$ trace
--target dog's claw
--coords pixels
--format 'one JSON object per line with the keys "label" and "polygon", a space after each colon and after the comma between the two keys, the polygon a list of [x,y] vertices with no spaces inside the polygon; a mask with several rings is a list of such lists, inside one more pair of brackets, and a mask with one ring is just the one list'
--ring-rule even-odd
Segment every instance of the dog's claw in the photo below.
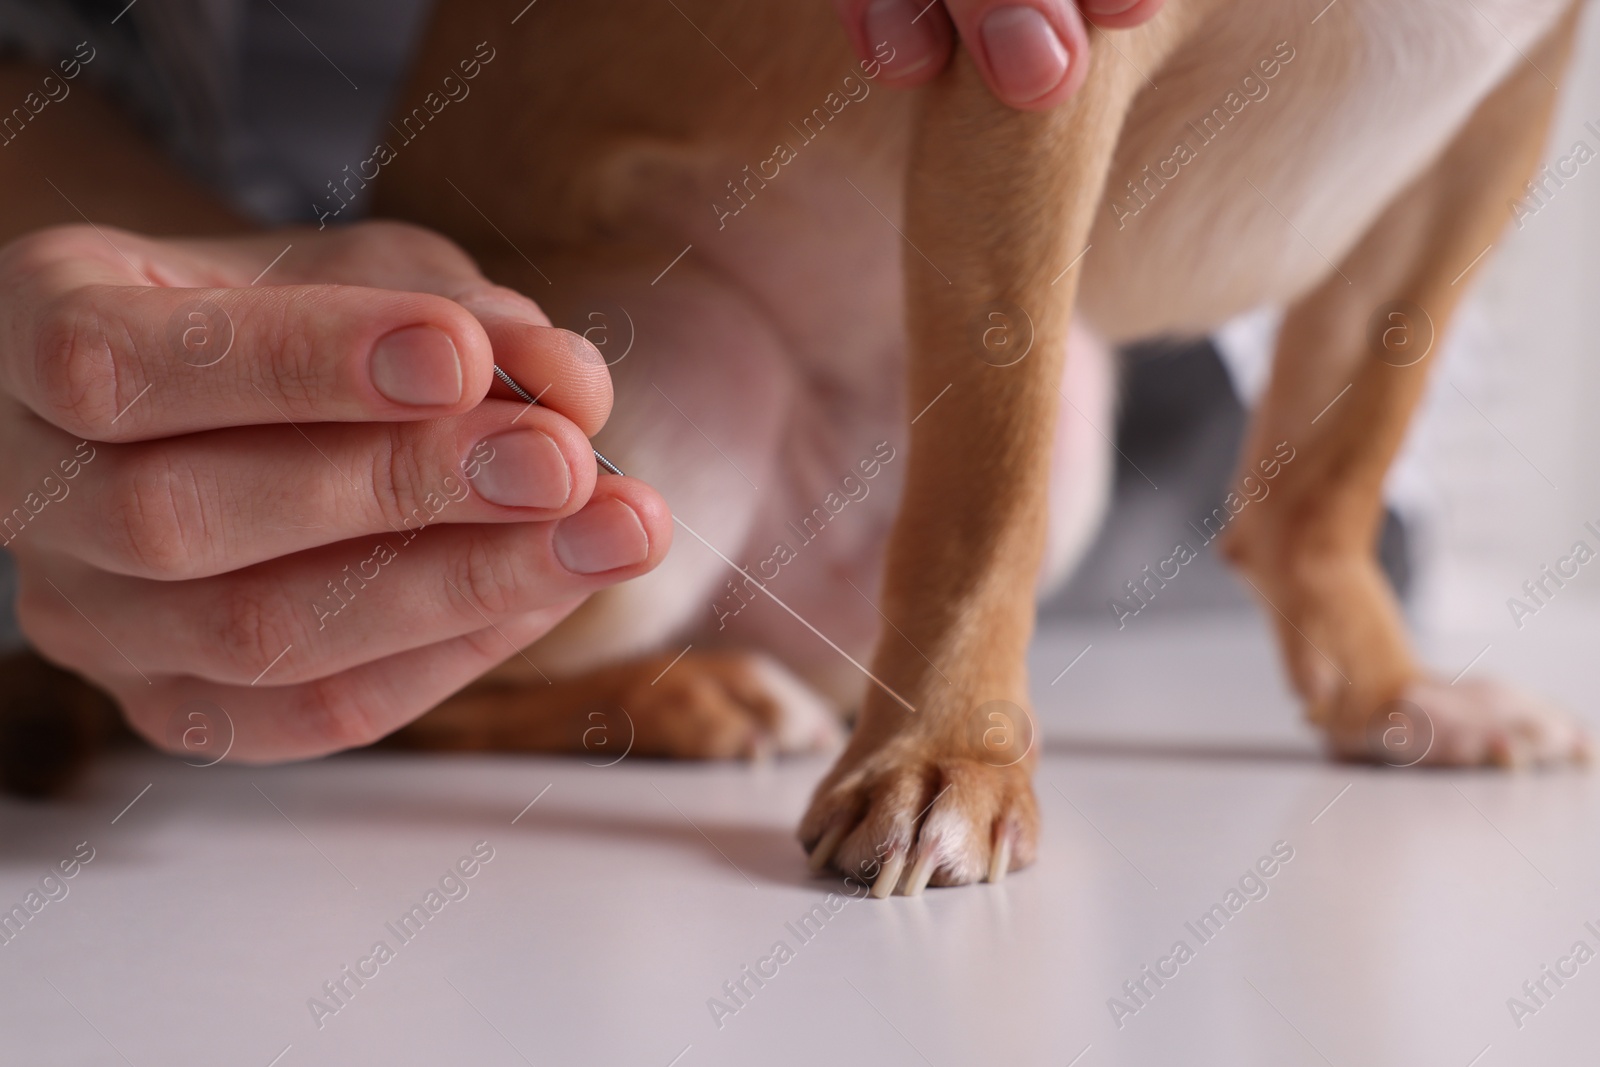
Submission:
{"label": "dog's claw", "polygon": [[830,863],[839,844],[845,836],[849,828],[848,824],[840,822],[828,828],[820,838],[808,857],[808,866],[813,873],[820,872]]}
{"label": "dog's claw", "polygon": [[908,877],[904,892],[904,896],[919,896],[927,886],[937,866],[937,854],[931,849],[923,849]]}
{"label": "dog's claw", "polygon": [[897,851],[884,863],[878,877],[873,884],[871,894],[874,898],[883,899],[891,895],[899,884],[905,863],[905,852]]}
{"label": "dog's claw", "polygon": [[1010,865],[1012,846],[1010,833],[1002,833],[998,843],[991,853],[990,863],[986,880],[991,883],[998,883],[1003,880],[1007,873]]}

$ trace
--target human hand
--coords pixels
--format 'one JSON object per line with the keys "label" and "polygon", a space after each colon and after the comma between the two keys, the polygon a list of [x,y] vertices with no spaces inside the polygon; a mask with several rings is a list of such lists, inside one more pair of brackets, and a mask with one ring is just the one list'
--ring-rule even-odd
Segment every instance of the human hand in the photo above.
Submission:
{"label": "human hand", "polygon": [[1002,102],[1024,110],[1042,110],[1067,100],[1079,88],[1086,73],[1087,35],[1083,19],[1105,28],[1123,28],[1141,24],[1159,12],[1165,0],[1030,0],[1026,3],[993,0],[833,0],[855,50],[862,59],[882,62],[881,82],[896,86],[915,86],[931,80],[944,66],[952,53],[952,25],[958,30],[992,91]]}
{"label": "human hand", "polygon": [[[80,225],[37,231],[0,250],[0,540],[18,560],[20,624],[38,652],[108,689],[138,732],[166,748],[182,709],[200,700],[225,712],[233,728],[231,758],[253,761],[306,757],[370,742],[399,727],[544,634],[594,591],[653,569],[670,545],[671,516],[657,493],[634,479],[597,475],[588,437],[603,425],[611,405],[610,375],[595,349],[576,335],[552,328],[532,300],[489,283],[462,250],[428,230],[371,222],[334,232],[297,230],[229,239],[161,240]],[[494,361],[541,399],[526,405],[491,380]]]}

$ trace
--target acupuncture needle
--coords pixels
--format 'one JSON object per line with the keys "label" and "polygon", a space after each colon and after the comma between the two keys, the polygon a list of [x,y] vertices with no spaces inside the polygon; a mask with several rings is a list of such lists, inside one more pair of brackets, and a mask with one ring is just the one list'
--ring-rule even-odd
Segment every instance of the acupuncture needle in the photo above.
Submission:
{"label": "acupuncture needle", "polygon": [[[493,365],[493,369],[495,376],[521,399],[531,405],[538,404],[537,398],[530,394],[505,371],[497,365]],[[599,465],[614,475],[623,476],[624,472],[596,450],[592,450],[595,458]]]}

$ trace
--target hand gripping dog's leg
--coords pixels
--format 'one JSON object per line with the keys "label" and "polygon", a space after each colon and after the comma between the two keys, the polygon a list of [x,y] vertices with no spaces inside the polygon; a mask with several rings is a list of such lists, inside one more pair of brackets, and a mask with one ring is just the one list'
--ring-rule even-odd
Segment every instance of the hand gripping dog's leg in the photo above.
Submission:
{"label": "hand gripping dog's leg", "polygon": [[1454,684],[1428,676],[1413,653],[1398,605],[1376,561],[1375,547],[1384,478],[1438,355],[1438,343],[1472,273],[1508,223],[1507,203],[1515,202],[1540,158],[1559,79],[1569,53],[1573,19],[1569,16],[1541,46],[1520,59],[1429,169],[1389,207],[1329,279],[1290,309],[1281,332],[1272,381],[1257,413],[1242,463],[1249,469],[1282,442],[1295,451],[1267,499],[1242,513],[1228,540],[1229,553],[1250,578],[1276,628],[1292,680],[1335,753],[1394,764],[1562,762],[1583,754],[1583,734],[1565,714],[1498,685],[1469,681]]}
{"label": "hand gripping dog's leg", "polygon": [[906,492],[890,545],[882,600],[893,625],[881,639],[873,672],[916,708],[912,712],[876,687],[869,691],[850,746],[816,792],[799,834],[814,860],[873,881],[876,895],[891,893],[903,872],[907,893],[931,884],[961,884],[999,876],[1032,860],[1038,816],[1029,778],[1034,757],[1024,662],[1046,522],[1048,468],[1066,336],[1078,271],[1068,268],[1082,251],[1124,116],[1143,79],[1129,61],[1152,65],[1172,23],[1160,21],[1117,41],[1122,52],[1096,48],[1084,89],[1068,104],[1046,113],[1013,112],[993,100],[964,52],[922,100],[912,152],[904,230],[911,413],[946,395],[914,422]]}

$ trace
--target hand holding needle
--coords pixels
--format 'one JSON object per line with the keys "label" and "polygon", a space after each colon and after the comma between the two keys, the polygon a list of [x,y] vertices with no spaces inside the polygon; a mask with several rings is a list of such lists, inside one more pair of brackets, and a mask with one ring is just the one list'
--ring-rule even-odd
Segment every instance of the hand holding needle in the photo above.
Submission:
{"label": "hand holding needle", "polygon": [[[494,373],[498,379],[528,404],[538,404],[537,398],[530,394],[505,371],[496,364],[493,368]],[[604,469],[615,475],[622,476],[624,472],[595,449],[593,451],[596,461]]]}

